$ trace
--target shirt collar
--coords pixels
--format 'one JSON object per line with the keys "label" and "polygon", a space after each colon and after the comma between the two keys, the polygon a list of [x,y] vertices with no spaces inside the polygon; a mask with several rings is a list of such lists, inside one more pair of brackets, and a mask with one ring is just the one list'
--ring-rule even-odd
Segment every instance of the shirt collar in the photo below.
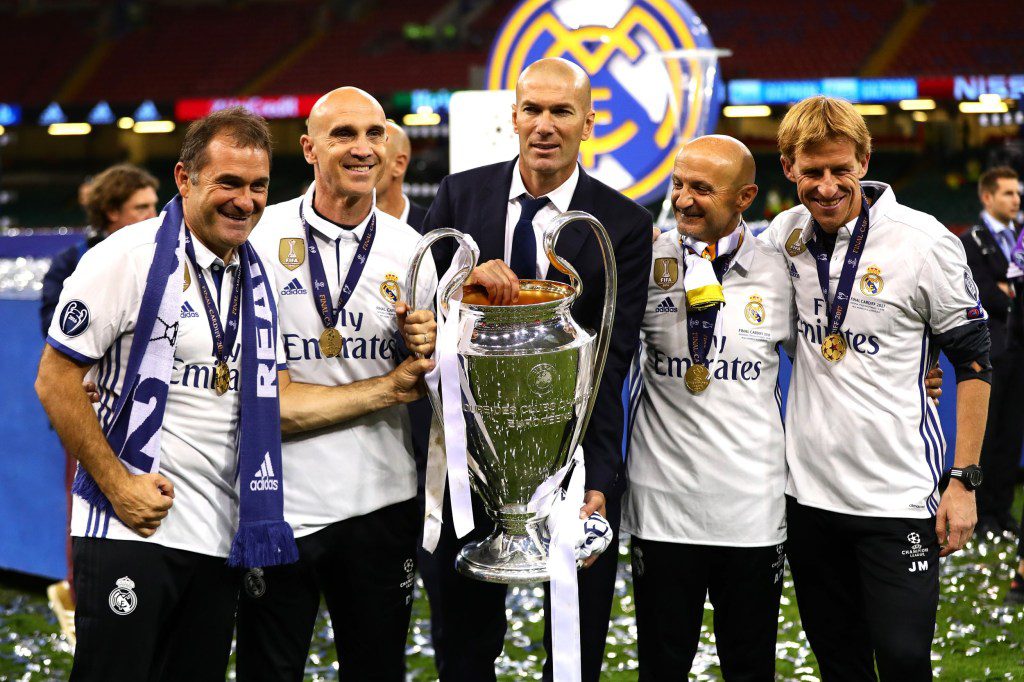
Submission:
{"label": "shirt collar", "polygon": [[411,208],[411,203],[407,196],[403,192],[402,197],[404,203],[404,207],[400,217],[400,222],[408,224],[408,220]]}
{"label": "shirt collar", "polygon": [[[718,243],[720,247],[734,237],[742,236],[736,249],[736,254],[729,266],[730,271],[735,265],[747,273],[756,250],[752,243],[754,238],[744,220],[741,218],[737,228],[730,234],[720,239]],[[684,244],[688,245],[699,253],[703,250],[706,244],[681,235],[677,242],[685,254]]]}
{"label": "shirt collar", "polygon": [[992,232],[996,233],[1012,229],[1010,224],[1003,223],[986,211],[982,211],[981,214],[983,220]]}
{"label": "shirt collar", "polygon": [[[574,166],[572,174],[559,187],[545,195],[559,212],[564,212],[568,210],[579,179],[579,166],[577,162]],[[521,171],[517,162],[515,170],[512,175],[512,180],[508,197],[510,201],[517,200],[524,194],[531,196],[527,190],[521,176]]]}
{"label": "shirt collar", "polygon": [[229,263],[225,263],[222,259],[214,254],[193,232],[191,240],[194,250],[196,264],[203,270],[208,270],[215,264],[223,268],[231,268],[238,265],[238,249],[234,250],[232,257]]}
{"label": "shirt collar", "polygon": [[351,230],[343,229],[336,224],[319,216],[313,207],[315,191],[315,182],[310,185],[302,199],[303,215],[307,223],[327,241],[333,242],[342,237],[356,241],[361,240],[370,218],[376,211],[376,197],[375,190],[373,190],[371,209],[360,223]]}

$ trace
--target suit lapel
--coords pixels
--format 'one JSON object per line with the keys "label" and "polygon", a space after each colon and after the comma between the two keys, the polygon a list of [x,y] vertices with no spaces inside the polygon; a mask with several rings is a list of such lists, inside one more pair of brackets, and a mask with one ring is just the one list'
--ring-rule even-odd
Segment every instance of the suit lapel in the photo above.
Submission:
{"label": "suit lapel", "polygon": [[994,273],[1004,273],[1009,264],[1000,246],[988,227],[983,218],[981,224],[976,226],[974,230],[974,237],[980,249],[983,256],[985,257]]}
{"label": "suit lapel", "polygon": [[489,183],[479,189],[481,195],[480,204],[479,223],[468,230],[477,242],[480,249],[480,263],[495,259],[504,260],[506,222],[508,206],[508,195],[513,171],[518,157],[510,162],[500,165]]}
{"label": "suit lapel", "polygon": [[[565,227],[562,231],[556,244],[556,253],[567,262],[572,263],[578,254],[590,233],[590,227],[584,222],[575,222]],[[569,211],[585,211],[589,213],[594,213],[593,198],[593,182],[581,167],[578,182],[569,206]],[[568,277],[552,266],[548,270],[548,279],[568,283]]]}

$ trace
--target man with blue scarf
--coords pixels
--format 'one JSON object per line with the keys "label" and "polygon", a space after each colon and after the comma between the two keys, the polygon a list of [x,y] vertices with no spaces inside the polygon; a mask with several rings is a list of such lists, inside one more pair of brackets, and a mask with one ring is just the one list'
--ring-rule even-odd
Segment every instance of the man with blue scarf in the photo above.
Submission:
{"label": "man with blue scarf", "polygon": [[[295,562],[298,555],[290,527],[283,519],[277,363],[276,284],[246,240],[266,206],[271,156],[271,137],[264,119],[236,108],[218,112],[189,126],[174,173],[179,193],[158,217],[126,227],[89,251],[65,284],[39,368],[36,390],[67,450],[79,460],[72,517],[78,642],[71,680],[224,679],[232,635],[239,569]],[[94,410],[81,387],[87,377],[97,383],[100,398]]]}

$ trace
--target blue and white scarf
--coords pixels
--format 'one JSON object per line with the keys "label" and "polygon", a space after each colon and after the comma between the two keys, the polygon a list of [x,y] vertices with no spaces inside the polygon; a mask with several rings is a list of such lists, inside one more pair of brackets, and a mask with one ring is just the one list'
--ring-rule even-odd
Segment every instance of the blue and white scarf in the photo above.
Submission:
{"label": "blue and white scarf", "polygon": [[[239,524],[227,559],[230,566],[259,567],[297,562],[298,554],[292,530],[283,517],[283,483],[275,490],[254,489],[243,482],[258,473],[266,457],[275,471],[281,472],[280,410],[275,356],[277,313],[260,260],[248,241],[239,248],[242,288],[241,410],[238,443],[238,471],[244,474],[240,494]],[[105,435],[111,448],[133,475],[159,472],[161,435],[177,336],[184,274],[184,223],[181,196],[176,196],[163,210],[161,225],[156,236],[156,247],[137,320],[122,391],[114,408],[114,418]],[[113,513],[112,505],[83,467],[79,467],[72,491],[88,503]]]}

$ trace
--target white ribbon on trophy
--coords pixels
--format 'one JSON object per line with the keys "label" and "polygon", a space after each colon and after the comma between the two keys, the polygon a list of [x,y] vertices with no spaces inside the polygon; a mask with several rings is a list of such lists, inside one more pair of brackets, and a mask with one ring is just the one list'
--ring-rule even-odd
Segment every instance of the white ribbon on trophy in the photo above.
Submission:
{"label": "white ribbon on trophy", "polygon": [[[435,309],[438,321],[438,334],[435,352],[436,366],[424,376],[435,405],[441,404],[443,413],[443,424],[439,424],[436,414],[432,420],[425,485],[425,515],[422,547],[432,553],[437,545],[441,531],[443,500],[446,480],[451,489],[450,495],[454,527],[457,537],[463,537],[474,529],[474,522],[469,481],[466,427],[462,412],[461,390],[459,373],[458,342],[460,335],[462,287],[456,287],[447,300],[442,300],[453,279],[462,271],[474,265],[472,252],[464,245],[459,247],[450,266],[438,284]],[[439,385],[447,400],[440,401]],[[465,234],[465,239],[475,248],[472,238]]]}
{"label": "white ribbon on trophy", "polygon": [[[581,682],[580,629],[576,550],[582,526],[579,514],[584,501],[585,468],[582,448],[578,445],[573,457],[558,471],[539,486],[528,504],[528,511],[546,513],[551,539],[549,546],[548,565],[550,576],[550,592],[552,639],[552,659],[553,679],[559,682]],[[572,475],[564,491],[561,484],[572,466]]]}

